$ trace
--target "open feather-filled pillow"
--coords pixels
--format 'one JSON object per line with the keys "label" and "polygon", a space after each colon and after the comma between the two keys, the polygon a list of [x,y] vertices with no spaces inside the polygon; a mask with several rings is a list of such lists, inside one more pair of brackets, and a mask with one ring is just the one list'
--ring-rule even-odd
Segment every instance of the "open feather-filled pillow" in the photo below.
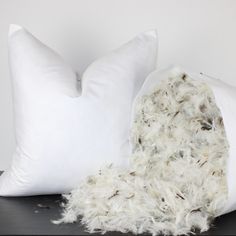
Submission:
{"label": "open feather-filled pillow", "polygon": [[126,169],[118,168],[112,164],[99,170],[99,174],[89,176],[80,186],[65,197],[67,201],[62,219],[55,223],[76,221],[78,216],[82,216],[82,221],[90,232],[99,232],[115,231],[139,233],[149,232],[155,235],[160,233],[177,235],[190,233],[197,229],[204,232],[208,229],[212,219],[217,216],[236,209],[235,187],[236,172],[234,171],[235,161],[234,135],[236,131],[236,127],[233,122],[236,114],[234,106],[236,99],[236,89],[222,82],[200,74],[192,73],[182,69],[174,67],[160,72],[153,72],[147,79],[137,97],[133,107],[133,113],[131,137],[131,144],[133,148],[133,153],[130,158],[130,166]]}

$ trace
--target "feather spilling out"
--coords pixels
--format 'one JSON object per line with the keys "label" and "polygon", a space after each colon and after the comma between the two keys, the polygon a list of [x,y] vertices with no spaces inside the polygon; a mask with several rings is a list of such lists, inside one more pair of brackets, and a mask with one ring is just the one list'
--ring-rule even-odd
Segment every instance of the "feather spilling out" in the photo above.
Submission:
{"label": "feather spilling out", "polygon": [[98,174],[90,176],[76,189],[69,194],[64,196],[66,201],[62,218],[54,223],[68,223],[80,220],[90,233],[112,231],[131,232],[135,234],[145,233],[158,234],[169,234],[178,235],[191,233],[196,230],[207,231],[213,219],[222,210],[227,198],[226,165],[229,149],[221,113],[216,104],[213,93],[207,85],[201,81],[192,79],[184,72],[162,81],[151,92],[140,97],[136,103],[132,132],[133,153],[130,158],[130,167],[126,169],[120,169],[110,165],[100,170]]}

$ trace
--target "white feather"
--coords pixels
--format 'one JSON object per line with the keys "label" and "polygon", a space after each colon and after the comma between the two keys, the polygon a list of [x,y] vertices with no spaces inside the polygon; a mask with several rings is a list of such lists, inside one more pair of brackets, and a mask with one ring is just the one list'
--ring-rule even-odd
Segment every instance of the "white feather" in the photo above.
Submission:
{"label": "white feather", "polygon": [[149,94],[142,96],[136,105],[136,114],[132,130],[132,139],[134,146],[133,154],[130,158],[131,164],[130,168],[126,170],[116,168],[111,165],[102,169],[99,174],[89,177],[76,189],[66,196],[67,201],[62,218],[55,223],[66,223],[76,221],[78,217],[82,215],[82,222],[89,232],[102,232],[113,231],[130,232],[137,234],[148,232],[154,235],[161,234],[170,234],[177,235],[190,233],[196,228],[205,232],[209,227],[210,221],[222,208],[227,198],[227,188],[225,172],[229,148],[220,112],[215,103],[214,95],[207,85],[202,82],[194,80],[182,73],[171,74],[169,79],[164,81]]}

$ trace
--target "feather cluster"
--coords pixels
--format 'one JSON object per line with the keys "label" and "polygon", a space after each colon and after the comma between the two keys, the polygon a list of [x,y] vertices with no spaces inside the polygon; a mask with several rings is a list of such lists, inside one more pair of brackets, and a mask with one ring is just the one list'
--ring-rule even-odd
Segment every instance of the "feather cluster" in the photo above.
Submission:
{"label": "feather cluster", "polygon": [[110,165],[99,170],[98,174],[90,176],[76,189],[69,194],[65,196],[66,202],[62,218],[55,223],[65,223],[74,222],[80,219],[90,233],[99,232],[103,233],[111,231],[131,232],[135,234],[146,233],[151,233],[152,235],[165,234],[181,235],[193,232],[197,229],[201,231],[208,230],[211,221],[223,208],[227,198],[226,165],[229,149],[221,114],[215,102],[214,96],[210,88],[203,81],[194,80],[184,73],[180,73],[160,82],[151,92],[140,97],[136,103],[132,132],[133,153],[130,159],[130,167],[126,169],[120,169]]}

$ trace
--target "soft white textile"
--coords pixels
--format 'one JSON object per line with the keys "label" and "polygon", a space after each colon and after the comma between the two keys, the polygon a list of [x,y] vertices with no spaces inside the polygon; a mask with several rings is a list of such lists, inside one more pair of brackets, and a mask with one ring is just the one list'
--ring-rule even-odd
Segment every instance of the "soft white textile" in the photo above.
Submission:
{"label": "soft white textile", "polygon": [[128,138],[131,108],[134,97],[148,74],[155,69],[157,49],[157,37],[155,31],[149,31],[141,34],[117,50],[91,64],[85,72],[82,78],[82,93],[78,93],[76,75],[68,65],[55,53],[20,26],[11,25],[9,35],[9,59],[13,83],[16,137],[17,145],[11,167],[0,177],[0,196],[16,196],[63,193],[68,192],[78,184],[81,179],[97,170],[100,166],[112,162],[122,166],[126,165],[129,148]]}

